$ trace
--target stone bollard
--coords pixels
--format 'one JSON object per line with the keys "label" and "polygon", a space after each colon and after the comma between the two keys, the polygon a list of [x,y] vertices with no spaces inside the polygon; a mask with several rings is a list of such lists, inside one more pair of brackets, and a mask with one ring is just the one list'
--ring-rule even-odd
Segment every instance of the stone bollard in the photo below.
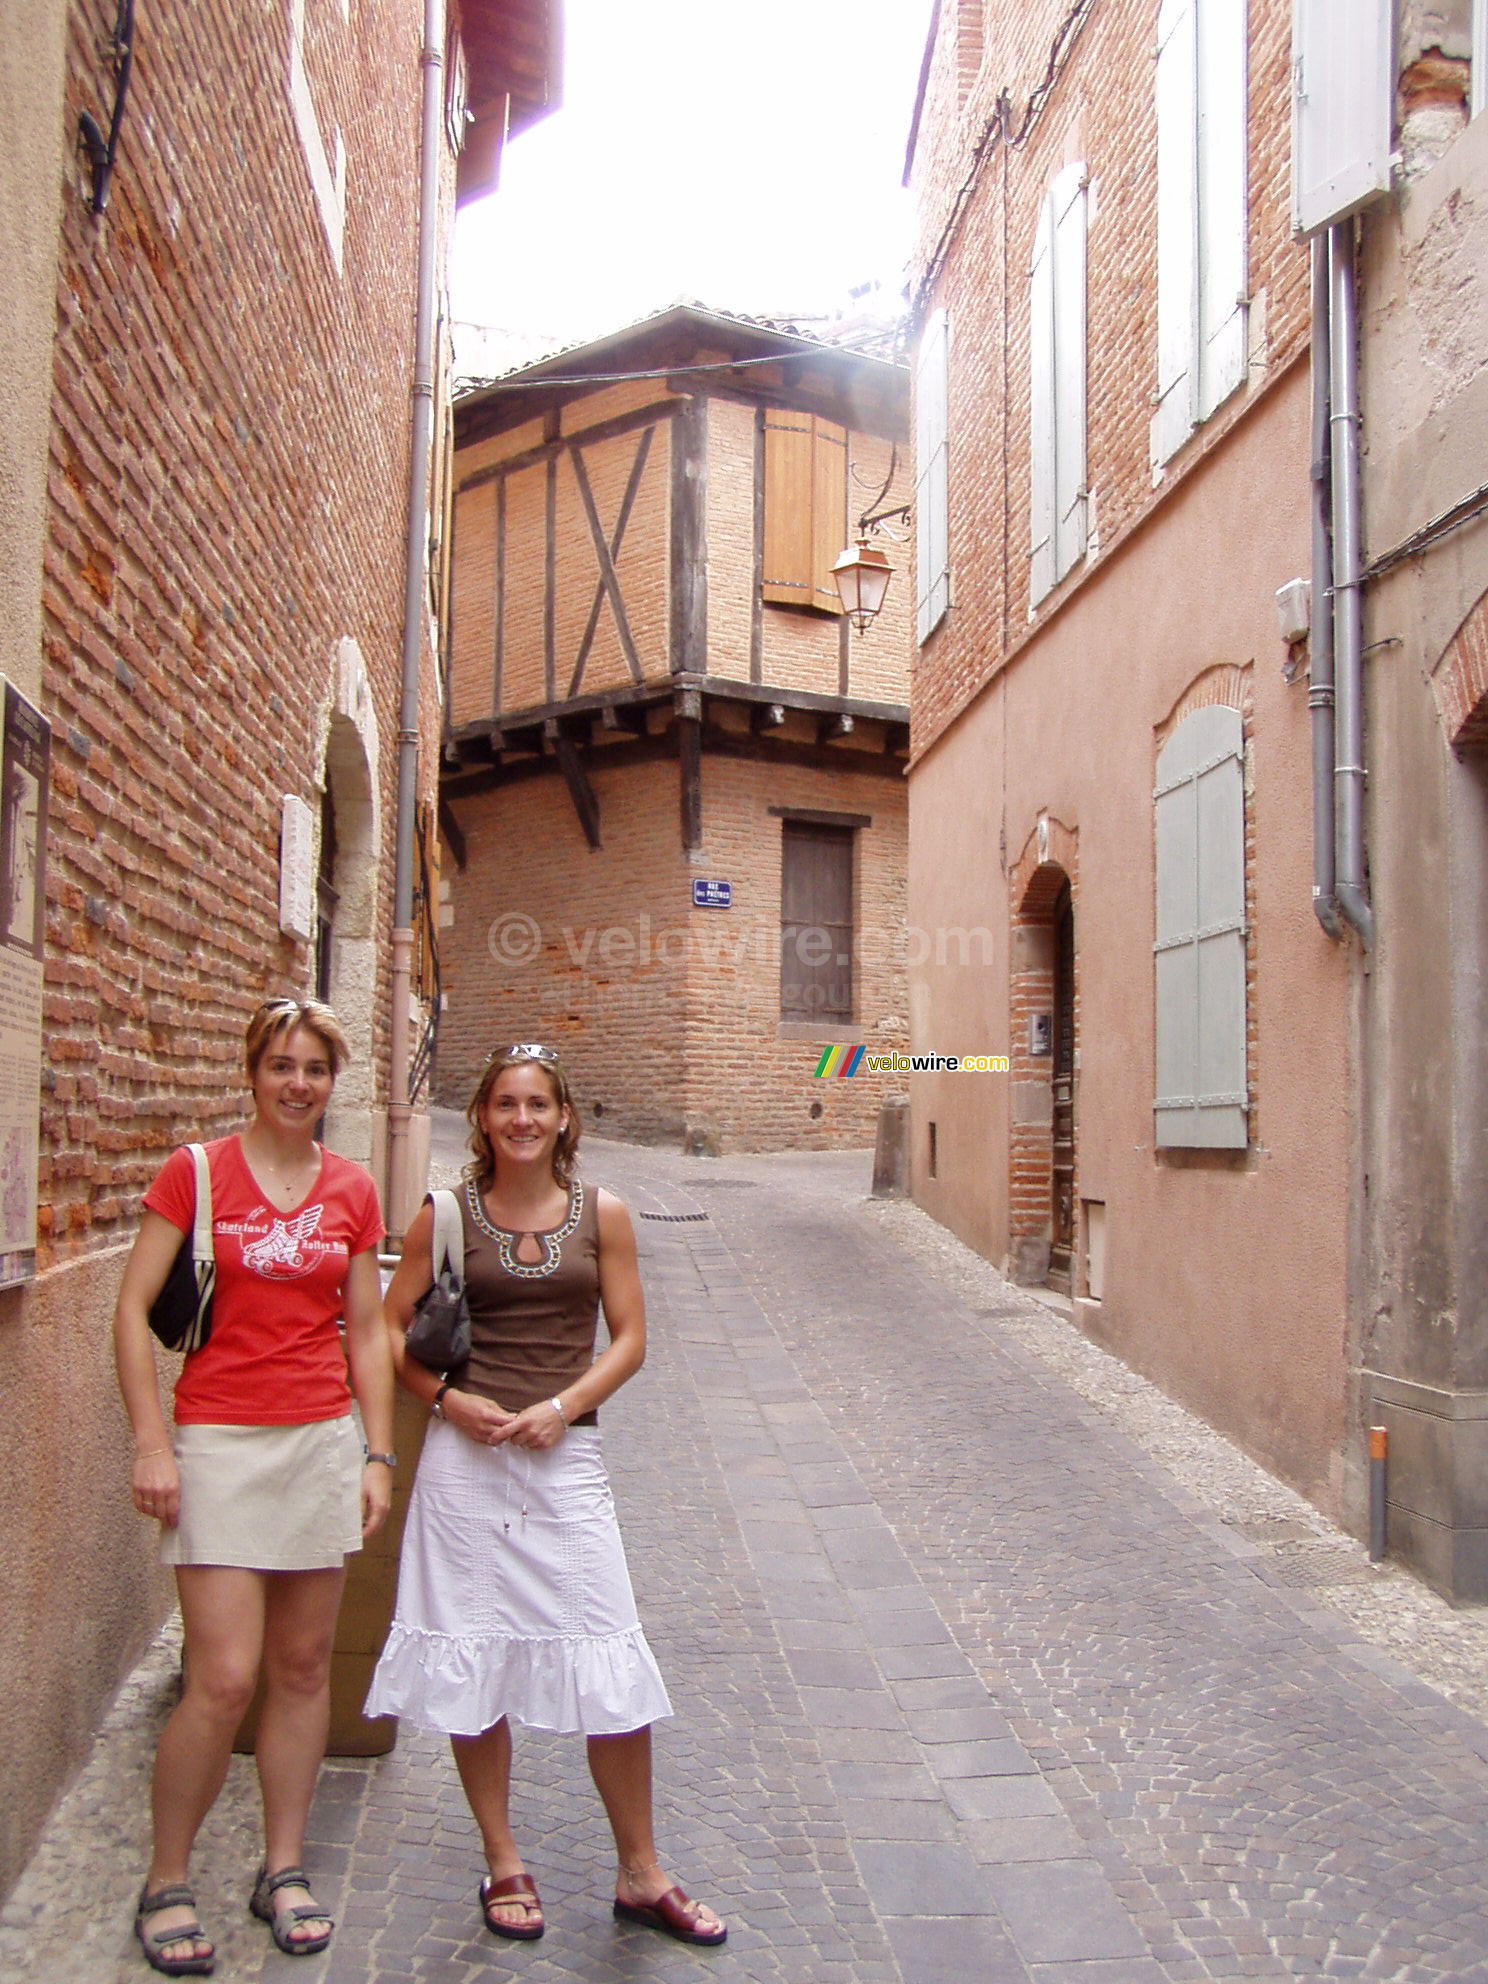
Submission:
{"label": "stone bollard", "polygon": [[899,1198],[907,1196],[909,1191],[910,1107],[908,1099],[895,1099],[882,1103],[878,1117],[871,1196],[878,1198]]}

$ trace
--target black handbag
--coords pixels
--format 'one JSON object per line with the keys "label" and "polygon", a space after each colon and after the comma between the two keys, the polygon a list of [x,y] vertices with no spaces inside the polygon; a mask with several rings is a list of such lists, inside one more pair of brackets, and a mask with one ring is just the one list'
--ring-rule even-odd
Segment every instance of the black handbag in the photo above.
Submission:
{"label": "black handbag", "polygon": [[416,1306],[404,1339],[405,1351],[425,1365],[443,1372],[465,1363],[471,1352],[471,1328],[464,1283],[463,1226],[456,1193],[441,1189],[428,1195],[434,1210],[431,1252],[434,1281]]}
{"label": "black handbag", "polygon": [[193,1232],[185,1235],[162,1289],[148,1310],[149,1327],[167,1349],[189,1354],[203,1347],[210,1338],[215,1284],[211,1186],[206,1151],[200,1143],[190,1144],[197,1185]]}

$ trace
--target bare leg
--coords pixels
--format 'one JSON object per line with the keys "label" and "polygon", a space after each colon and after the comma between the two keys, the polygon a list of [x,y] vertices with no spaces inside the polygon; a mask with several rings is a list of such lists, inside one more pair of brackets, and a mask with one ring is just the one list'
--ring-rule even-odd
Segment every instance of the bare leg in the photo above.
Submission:
{"label": "bare leg", "polygon": [[[146,1884],[150,1892],[188,1880],[190,1855],[197,1831],[221,1789],[230,1758],[232,1741],[255,1686],[264,1630],[264,1578],[254,1571],[212,1566],[178,1566],[176,1575],[185,1635],[185,1685],[182,1698],[166,1724],[157,1749],[153,1782],[154,1847]],[[163,1948],[167,1958],[208,1955],[212,1945],[205,1939],[184,1938]],[[191,1919],[189,1909],[160,1910],[147,1919],[155,1935]]]}
{"label": "bare leg", "polygon": [[[509,1799],[512,1741],[509,1722],[505,1717],[476,1738],[451,1737],[451,1747],[467,1800],[481,1832],[484,1852],[492,1881],[498,1881],[526,1871],[509,1823]],[[486,1903],[487,1913],[513,1928],[534,1928],[542,1919],[541,1909],[534,1901],[517,1896],[492,1899]]]}
{"label": "bare leg", "polygon": [[[329,1722],[329,1666],[345,1575],[344,1567],[310,1571],[268,1573],[265,1577],[264,1664],[266,1695],[256,1743],[256,1758],[264,1806],[267,1871],[271,1874],[302,1863],[305,1828],[327,1737]],[[271,1900],[276,1912],[313,1903],[308,1890],[297,1885],[279,1889]],[[288,1931],[292,1942],[316,1939],[330,1931],[330,1918],[310,1918]]]}
{"label": "bare leg", "polygon": [[[657,1862],[652,1813],[651,1729],[647,1726],[622,1735],[589,1738],[587,1744],[589,1767],[607,1813],[615,1839],[618,1863],[616,1899],[634,1904],[650,1904],[675,1884]],[[697,1923],[702,1928],[718,1927],[721,1919],[704,1905],[697,1905]]]}

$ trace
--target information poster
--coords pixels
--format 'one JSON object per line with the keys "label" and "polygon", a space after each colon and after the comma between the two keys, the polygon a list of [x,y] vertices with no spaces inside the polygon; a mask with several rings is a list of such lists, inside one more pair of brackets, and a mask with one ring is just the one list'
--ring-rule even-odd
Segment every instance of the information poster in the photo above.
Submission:
{"label": "information poster", "polygon": [[0,740],[0,1287],[33,1278],[35,1270],[45,914],[45,865],[49,787],[50,725],[11,683],[5,682]]}

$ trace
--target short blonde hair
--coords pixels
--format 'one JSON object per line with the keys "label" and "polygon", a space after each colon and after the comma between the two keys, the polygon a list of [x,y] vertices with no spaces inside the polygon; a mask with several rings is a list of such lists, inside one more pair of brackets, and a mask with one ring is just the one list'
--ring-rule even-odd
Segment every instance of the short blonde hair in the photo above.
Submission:
{"label": "short blonde hair", "polygon": [[272,1042],[300,1026],[312,1032],[324,1043],[334,1079],[351,1058],[349,1043],[339,1020],[330,1006],[318,1000],[305,1000],[287,996],[268,1000],[259,1006],[249,1020],[244,1039],[245,1068],[250,1085],[255,1078],[260,1064]]}

